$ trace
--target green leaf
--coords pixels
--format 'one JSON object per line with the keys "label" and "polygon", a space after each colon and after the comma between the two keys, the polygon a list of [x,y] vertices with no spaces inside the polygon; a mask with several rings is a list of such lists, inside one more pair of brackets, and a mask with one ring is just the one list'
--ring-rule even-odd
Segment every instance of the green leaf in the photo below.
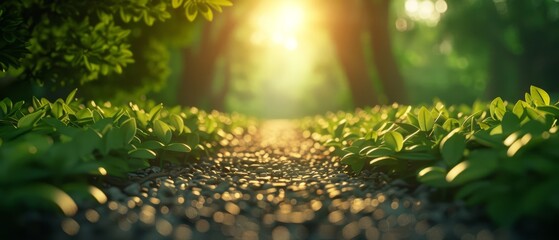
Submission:
{"label": "green leaf", "polygon": [[212,21],[213,19],[213,13],[211,9],[210,9],[208,5],[203,4],[199,4],[199,10],[204,18],[208,20],[208,21]]}
{"label": "green leaf", "polygon": [[444,161],[450,167],[454,166],[461,160],[463,155],[466,148],[466,140],[464,136],[460,132],[461,128],[456,128],[447,135],[441,140],[440,147],[440,151]]}
{"label": "green leaf", "polygon": [[177,8],[181,6],[183,1],[184,0],[172,0],[172,6],[173,8]]}
{"label": "green leaf", "polygon": [[513,106],[513,111],[512,111],[518,118],[522,118],[523,114],[524,116],[524,110],[525,108],[523,102],[524,101],[518,100],[514,107]]}
{"label": "green leaf", "polygon": [[520,120],[514,113],[510,112],[505,112],[505,113],[502,118],[502,127],[503,133],[510,133],[516,131],[520,128]]}
{"label": "green leaf", "polygon": [[335,130],[334,131],[334,135],[332,135],[336,138],[341,138],[343,133],[343,131],[347,123],[348,122],[344,119],[343,118],[338,124]]}
{"label": "green leaf", "polygon": [[443,187],[448,186],[448,184],[445,179],[446,174],[446,170],[444,168],[435,166],[430,166],[432,167],[427,167],[418,172],[417,178],[419,181],[428,185],[436,187]]}
{"label": "green leaf", "polygon": [[229,0],[207,0],[208,5],[209,4],[213,4],[221,6],[231,6],[234,4]]}
{"label": "green leaf", "polygon": [[162,104],[158,104],[149,111],[150,121],[152,121],[152,122],[158,119],[159,119],[161,110],[162,110],[163,106]]}
{"label": "green leaf", "polygon": [[403,147],[404,140],[402,134],[399,134],[401,133],[394,131],[393,131],[386,133],[384,136],[385,143],[393,150],[397,152],[401,151]]}
{"label": "green leaf", "polygon": [[200,136],[198,134],[194,133],[189,133],[187,134],[186,135],[186,144],[192,148],[194,148],[200,144]]}
{"label": "green leaf", "polygon": [[493,150],[478,150],[471,153],[468,159],[458,164],[449,171],[446,177],[447,182],[451,183],[454,185],[460,185],[472,181],[481,179],[493,173],[497,169],[498,165],[498,153]]}
{"label": "green leaf", "polygon": [[152,150],[157,150],[163,148],[165,145],[162,143],[158,141],[152,140],[147,141],[143,142],[137,147],[144,148]]}
{"label": "green leaf", "polygon": [[503,101],[500,97],[496,97],[490,104],[490,114],[493,119],[498,120],[500,121],[506,111],[505,106]]}
{"label": "green leaf", "polygon": [[534,86],[530,86],[530,94],[532,101],[533,104],[537,106],[542,105],[549,105],[550,103],[550,97],[548,93],[542,89]]}
{"label": "green leaf", "polygon": [[500,137],[494,135],[490,135],[487,131],[479,131],[474,133],[472,140],[473,140],[482,145],[485,146],[493,148],[504,147],[503,143]]}
{"label": "green leaf", "polygon": [[17,127],[20,128],[25,128],[32,127],[44,116],[45,112],[45,110],[40,110],[35,112],[34,112],[24,116],[18,120]]}
{"label": "green leaf", "polygon": [[139,149],[134,149],[128,152],[128,153],[131,158],[144,159],[153,159],[156,157],[156,153],[154,151],[147,149],[137,148]]}
{"label": "green leaf", "polygon": [[170,142],[172,137],[172,133],[170,128],[167,124],[160,120],[156,119],[153,123],[153,130],[155,135],[158,139],[160,141],[166,144]]}
{"label": "green leaf", "polygon": [[363,159],[359,157],[359,155],[352,153],[348,153],[342,158],[341,163],[349,165],[354,172],[359,172],[364,168],[366,161]]}
{"label": "green leaf", "polygon": [[394,150],[381,146],[373,149],[369,150],[366,154],[367,157],[374,158],[388,156],[394,154]]}
{"label": "green leaf", "polygon": [[548,114],[550,114],[557,118],[559,117],[559,108],[555,106],[551,105],[547,105],[545,106],[537,106],[537,109],[544,112]]}
{"label": "green leaf", "polygon": [[198,12],[197,4],[192,2],[193,1],[189,1],[185,6],[185,13],[187,18],[190,22],[194,21],[197,16]]}
{"label": "green leaf", "polygon": [[184,123],[183,119],[179,116],[175,114],[174,114],[170,116],[171,124],[177,133],[177,134],[181,134],[183,132],[184,128]]}
{"label": "green leaf", "polygon": [[418,121],[419,127],[422,131],[426,132],[431,130],[432,129],[434,124],[434,120],[430,112],[427,108],[423,106],[423,107],[420,108],[417,119]]}
{"label": "green leaf", "polygon": [[192,151],[192,148],[187,145],[183,143],[172,143],[164,147],[165,150],[167,150],[171,151],[187,153]]}
{"label": "green leaf", "polygon": [[370,160],[369,164],[372,166],[387,167],[394,169],[402,170],[405,166],[405,161],[399,160],[393,157],[385,156],[384,157],[380,157]]}
{"label": "green leaf", "polygon": [[75,96],[76,93],[78,89],[76,88],[71,92],[70,92],[68,96],[66,98],[65,103],[68,104],[69,104],[74,100]]}
{"label": "green leaf", "polygon": [[75,114],[79,121],[80,120],[89,119],[93,118],[93,113],[89,108],[85,108],[80,110]]}
{"label": "green leaf", "polygon": [[452,118],[449,118],[443,123],[442,128],[445,130],[450,132],[451,130],[456,128],[460,126],[460,122],[456,119]]}
{"label": "green leaf", "polygon": [[120,128],[122,129],[123,137],[125,144],[129,144],[133,139],[135,137],[137,128],[135,119],[133,118],[131,118],[123,122]]}

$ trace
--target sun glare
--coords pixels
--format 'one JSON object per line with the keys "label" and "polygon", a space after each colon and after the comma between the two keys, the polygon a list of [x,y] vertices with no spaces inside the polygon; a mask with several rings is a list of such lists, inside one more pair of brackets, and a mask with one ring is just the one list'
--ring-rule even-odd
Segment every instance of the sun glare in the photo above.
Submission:
{"label": "sun glare", "polygon": [[408,16],[412,19],[416,21],[420,21],[424,22],[430,26],[436,26],[440,19],[442,14],[446,12],[448,8],[447,2],[444,0],[406,0],[404,7]]}
{"label": "sun glare", "polygon": [[255,29],[250,38],[251,43],[256,45],[267,44],[271,44],[282,47],[285,49],[292,51],[298,48],[299,44],[299,36],[304,27],[305,17],[303,7],[295,1],[282,1],[275,4],[266,4],[258,11],[259,13],[254,19]]}

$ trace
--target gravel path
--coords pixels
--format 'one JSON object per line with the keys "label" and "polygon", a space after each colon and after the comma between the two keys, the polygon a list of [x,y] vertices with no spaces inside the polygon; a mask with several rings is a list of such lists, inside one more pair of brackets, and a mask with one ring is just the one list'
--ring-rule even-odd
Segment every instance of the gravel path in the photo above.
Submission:
{"label": "gravel path", "polygon": [[[81,210],[76,217],[62,219],[36,220],[34,227],[39,222],[50,225],[49,236],[54,239],[288,239],[508,239],[514,238],[509,232],[491,227],[486,220],[481,220],[472,209],[456,204],[432,203],[427,197],[430,189],[424,188],[412,189],[400,180],[387,182],[387,177],[381,173],[364,172],[356,176],[352,176],[318,144],[307,138],[289,121],[268,121],[252,134],[237,138],[228,135],[222,144],[228,145],[215,156],[172,171],[175,176],[161,177],[121,189],[114,187],[108,188],[109,201],[103,205]],[[37,228],[31,228],[30,238],[35,237]],[[158,167],[152,167],[149,171],[159,171]]]}

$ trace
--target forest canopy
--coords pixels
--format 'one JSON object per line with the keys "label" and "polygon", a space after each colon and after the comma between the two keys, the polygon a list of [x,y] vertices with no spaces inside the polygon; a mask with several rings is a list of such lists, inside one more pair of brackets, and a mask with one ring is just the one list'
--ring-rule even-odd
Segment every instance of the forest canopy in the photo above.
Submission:
{"label": "forest canopy", "polygon": [[[113,97],[124,101],[136,96],[147,96],[172,104],[176,103],[210,109],[233,110],[264,116],[299,116],[322,112],[396,102],[405,103],[431,102],[435,97],[450,103],[470,103],[477,99],[490,99],[496,96],[513,99],[519,96],[531,85],[541,86],[553,95],[559,90],[555,83],[558,47],[559,3],[553,0],[531,1],[384,0],[308,1],[149,0],[126,2],[113,0],[48,2],[40,0],[21,0],[0,2],[0,21],[3,27],[0,32],[0,94],[25,99],[35,95],[57,97],[79,86],[86,99]],[[459,89],[462,94],[452,94]]]}

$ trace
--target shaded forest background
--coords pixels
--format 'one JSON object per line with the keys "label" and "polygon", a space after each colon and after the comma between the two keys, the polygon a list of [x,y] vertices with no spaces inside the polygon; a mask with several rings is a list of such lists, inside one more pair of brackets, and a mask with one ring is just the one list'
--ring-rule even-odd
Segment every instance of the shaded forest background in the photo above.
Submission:
{"label": "shaded forest background", "polygon": [[[61,10],[34,3],[12,12],[13,16],[3,15],[4,19],[22,18],[27,27],[21,36],[28,35],[28,47],[32,53],[23,58],[21,66],[11,68],[0,74],[0,96],[28,100],[32,96],[59,97],[78,86],[81,97],[125,102],[140,99],[152,99],[170,105],[178,104],[225,111],[234,111],[264,117],[294,117],[394,102],[415,104],[431,102],[435,97],[451,104],[472,102],[478,99],[485,100],[500,96],[506,99],[516,99],[532,85],[538,86],[557,96],[559,68],[559,2],[552,0],[525,1],[503,0],[360,0],[326,1],[279,0],[273,1],[239,0],[221,13],[216,13],[212,22],[199,18],[192,22],[187,21],[181,8],[157,12],[165,1],[148,1],[152,5],[143,16],[154,16],[126,22],[116,17],[106,20],[96,7],[102,9],[102,5],[84,5],[91,10],[76,9],[80,14],[70,15],[61,4]],[[110,61],[100,52],[97,68],[91,66],[92,59],[69,65],[57,64],[68,59],[72,51],[79,52],[93,47],[73,44],[81,30],[95,38],[108,38],[103,33],[114,31],[112,43],[121,46],[111,54],[119,55]],[[70,51],[51,42],[60,40]],[[138,14],[132,7],[126,6],[131,15]],[[77,24],[66,26],[69,17]],[[95,31],[87,28],[87,24],[96,26]],[[14,7],[4,3],[5,10]]]}

